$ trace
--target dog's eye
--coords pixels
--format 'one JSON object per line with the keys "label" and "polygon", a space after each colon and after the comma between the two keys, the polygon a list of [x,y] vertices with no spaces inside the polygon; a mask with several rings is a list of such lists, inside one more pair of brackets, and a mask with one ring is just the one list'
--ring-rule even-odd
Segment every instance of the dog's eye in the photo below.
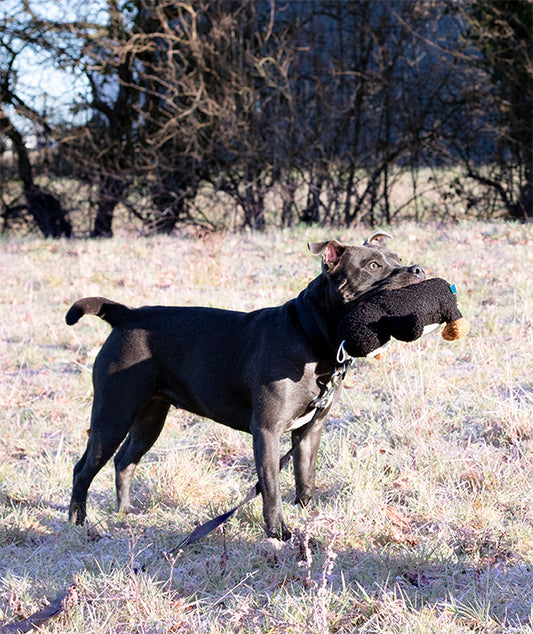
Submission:
{"label": "dog's eye", "polygon": [[376,270],[381,267],[380,266],[377,261],[373,261],[369,263],[368,267],[372,270]]}

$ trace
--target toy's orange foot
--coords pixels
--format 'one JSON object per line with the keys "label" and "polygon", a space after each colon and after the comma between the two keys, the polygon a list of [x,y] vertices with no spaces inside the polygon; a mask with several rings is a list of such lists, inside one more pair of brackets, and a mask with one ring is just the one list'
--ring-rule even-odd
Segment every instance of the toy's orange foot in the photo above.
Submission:
{"label": "toy's orange foot", "polygon": [[442,337],[447,341],[451,341],[459,339],[467,335],[470,329],[470,325],[467,319],[460,317],[462,318],[446,323],[446,324],[442,332]]}

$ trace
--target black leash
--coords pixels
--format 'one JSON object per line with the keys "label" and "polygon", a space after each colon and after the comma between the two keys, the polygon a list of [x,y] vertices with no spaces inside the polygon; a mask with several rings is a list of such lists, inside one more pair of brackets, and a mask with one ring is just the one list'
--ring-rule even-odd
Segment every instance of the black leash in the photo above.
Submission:
{"label": "black leash", "polygon": [[[315,409],[312,419],[306,425],[303,433],[298,436],[289,450],[281,457],[279,467],[280,472],[288,464],[296,449],[309,432],[322,412],[330,406],[336,391],[342,383],[348,369],[353,364],[353,359],[347,356],[341,344],[338,355],[338,360],[341,364],[333,373],[329,383],[324,386],[325,393],[321,394],[313,404]],[[237,506],[197,527],[182,540],[177,546],[170,550],[167,554],[175,554],[184,547],[198,541],[224,523],[240,508],[259,495],[261,491],[257,481],[245,497]]]}
{"label": "black leash", "polygon": [[[261,493],[259,482],[256,482],[242,501],[232,509],[206,522],[195,529],[189,534],[174,548],[169,553],[174,554],[184,547],[193,543],[201,539],[224,523],[240,508],[259,495]],[[310,422],[308,423],[304,433],[299,436],[289,450],[283,456],[280,460],[279,470],[281,471],[289,462],[294,452],[300,443],[310,430],[322,410],[317,408]]]}
{"label": "black leash", "polygon": [[75,584],[71,584],[67,589],[50,604],[42,610],[34,613],[24,620],[8,623],[0,627],[0,634],[19,634],[29,632],[33,629],[44,625],[47,621],[60,614],[65,610],[65,604],[68,600],[71,593],[75,593]]}

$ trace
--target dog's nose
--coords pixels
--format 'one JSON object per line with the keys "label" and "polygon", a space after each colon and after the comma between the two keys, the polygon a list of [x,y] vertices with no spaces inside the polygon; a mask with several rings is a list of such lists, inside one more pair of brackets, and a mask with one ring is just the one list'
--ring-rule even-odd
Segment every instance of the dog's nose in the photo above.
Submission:
{"label": "dog's nose", "polygon": [[424,270],[422,266],[416,264],[414,265],[413,265],[408,268],[408,272],[418,277],[422,280],[426,279],[426,275]]}

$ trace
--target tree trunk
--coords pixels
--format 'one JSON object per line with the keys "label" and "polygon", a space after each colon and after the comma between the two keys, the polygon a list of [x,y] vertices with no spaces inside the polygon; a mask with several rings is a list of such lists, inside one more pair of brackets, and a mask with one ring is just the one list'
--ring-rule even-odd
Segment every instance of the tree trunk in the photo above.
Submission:
{"label": "tree trunk", "polygon": [[0,110],[0,127],[4,133],[11,141],[18,158],[18,173],[23,186],[27,209],[35,221],[38,227],[45,237],[57,238],[62,237],[72,237],[72,226],[58,198],[35,184],[33,178],[33,171],[28,152],[21,134],[12,124],[8,117]]}
{"label": "tree trunk", "polygon": [[517,202],[511,206],[510,211],[512,218],[519,220],[529,220],[533,218],[533,190],[532,173],[531,170],[528,174],[526,182],[522,185]]}
{"label": "tree trunk", "polygon": [[311,174],[307,198],[306,208],[302,212],[300,220],[306,224],[311,224],[320,222],[320,195],[322,190],[324,179],[321,175],[316,178]]}
{"label": "tree trunk", "polygon": [[263,231],[266,226],[264,211],[264,200],[262,194],[252,192],[251,187],[247,189],[245,198],[244,211],[244,226],[256,230]]}
{"label": "tree trunk", "polygon": [[124,181],[115,174],[103,173],[100,178],[98,200],[98,209],[92,234],[92,237],[112,237],[113,233],[112,229],[112,225],[115,207],[116,207],[125,188]]}

